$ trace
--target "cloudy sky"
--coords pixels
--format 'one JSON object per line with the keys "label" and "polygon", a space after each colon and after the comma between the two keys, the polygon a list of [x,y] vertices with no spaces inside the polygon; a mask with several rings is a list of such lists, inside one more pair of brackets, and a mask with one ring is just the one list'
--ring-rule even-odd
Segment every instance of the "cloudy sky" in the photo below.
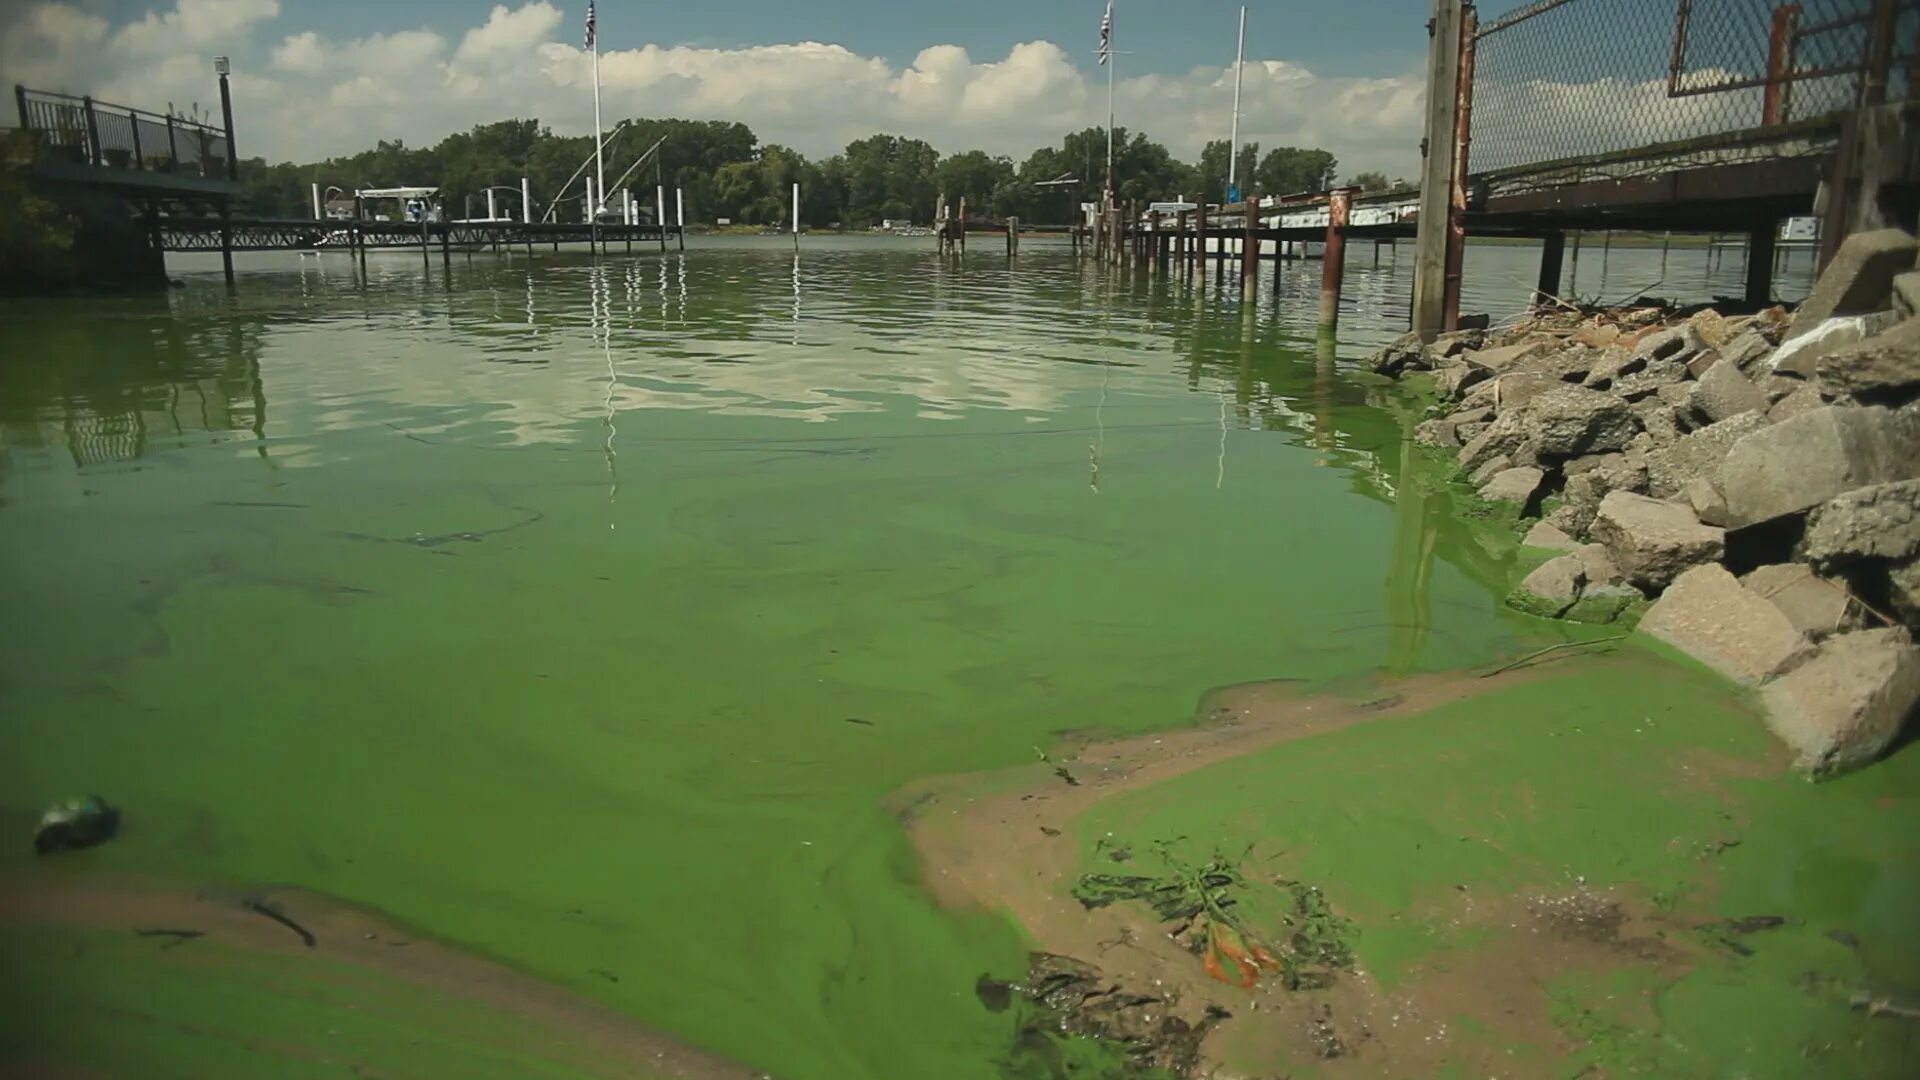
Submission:
{"label": "cloudy sky", "polygon": [[[586,0],[20,0],[0,0],[0,83],[83,93],[144,108],[218,103],[210,57],[232,56],[238,142],[243,155],[303,161],[366,147],[379,137],[421,144],[484,121],[533,115],[562,133],[587,133],[592,123],[590,65],[581,43]],[[1103,0],[983,0],[939,5],[895,0],[710,0],[697,4],[607,0],[598,6],[605,115],[743,120],[762,138],[820,156],[877,130],[922,137],[945,153],[975,147],[1019,156],[1071,129],[1105,123],[1106,74],[1093,55]],[[1409,175],[1417,166],[1428,0],[1250,0],[1242,140],[1329,148],[1348,173],[1364,168]],[[1146,131],[1186,158],[1228,131],[1237,2],[1116,0],[1117,123]]]}

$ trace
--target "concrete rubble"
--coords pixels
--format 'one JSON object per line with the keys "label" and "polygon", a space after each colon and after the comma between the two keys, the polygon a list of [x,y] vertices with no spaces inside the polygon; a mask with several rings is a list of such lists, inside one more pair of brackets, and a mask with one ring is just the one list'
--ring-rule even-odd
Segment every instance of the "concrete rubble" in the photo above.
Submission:
{"label": "concrete rubble", "polygon": [[1454,458],[1462,479],[1525,539],[1509,606],[1539,617],[1632,625],[1744,684],[1760,687],[1770,726],[1807,770],[1824,773],[1860,766],[1890,746],[1920,701],[1920,467],[1920,241],[1895,229],[1849,236],[1797,313],[1779,307],[1739,315],[1708,308],[1540,309],[1510,324],[1446,335],[1426,345],[1410,334],[1375,356],[1375,370],[1392,376],[1430,372],[1439,401],[1415,434],[1418,444]]}

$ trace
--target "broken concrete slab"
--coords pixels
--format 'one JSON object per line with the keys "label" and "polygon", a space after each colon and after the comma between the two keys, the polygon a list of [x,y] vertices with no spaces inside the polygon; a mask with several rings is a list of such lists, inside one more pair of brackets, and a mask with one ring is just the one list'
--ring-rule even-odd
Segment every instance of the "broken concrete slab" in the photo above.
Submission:
{"label": "broken concrete slab", "polygon": [[1833,316],[1879,311],[1890,306],[1893,278],[1915,267],[1920,244],[1913,236],[1897,228],[1854,232],[1844,239],[1792,320],[1791,336],[1799,334]]}
{"label": "broken concrete slab", "polygon": [[1466,363],[1493,375],[1498,375],[1514,369],[1525,359],[1552,347],[1551,343],[1544,341],[1532,341],[1511,345],[1465,351],[1459,355]]}
{"label": "broken concrete slab", "polygon": [[1495,458],[1504,456],[1519,464],[1523,447],[1527,444],[1528,433],[1513,413],[1501,415],[1465,443],[1458,457],[1461,468],[1470,474]]}
{"label": "broken concrete slab", "polygon": [[1695,354],[1708,347],[1698,329],[1690,323],[1683,323],[1656,332],[1641,339],[1635,348],[1633,354],[1635,358],[1649,363],[1662,360],[1669,360],[1682,365]]}
{"label": "broken concrete slab", "polygon": [[1515,466],[1511,458],[1505,455],[1499,455],[1484,462],[1470,474],[1469,481],[1476,490],[1492,480],[1494,476]]}
{"label": "broken concrete slab", "polygon": [[1556,618],[1578,601],[1584,581],[1583,567],[1573,555],[1563,555],[1547,561],[1528,574],[1506,598],[1505,604],[1518,610],[1545,618]]}
{"label": "broken concrete slab", "polygon": [[1463,397],[1466,390],[1475,384],[1488,378],[1486,371],[1464,363],[1455,363],[1438,370],[1434,376],[1436,389],[1441,401],[1457,401]]}
{"label": "broken concrete slab", "polygon": [[1590,584],[1582,590],[1581,596],[1558,617],[1566,620],[1594,625],[1629,624],[1637,620],[1646,607],[1646,600],[1637,590],[1622,584]]}
{"label": "broken concrete slab", "polygon": [[1748,412],[1698,429],[1669,444],[1647,451],[1648,491],[1656,497],[1666,498],[1676,496],[1690,479],[1697,476],[1709,477],[1724,492],[1725,488],[1718,478],[1724,460],[1740,439],[1767,426],[1767,419],[1758,413]]}
{"label": "broken concrete slab", "polygon": [[1709,479],[1696,476],[1683,487],[1681,494],[1692,508],[1697,518],[1704,524],[1724,528],[1728,524],[1729,516],[1724,497]]}
{"label": "broken concrete slab", "polygon": [[1455,425],[1451,420],[1431,419],[1416,425],[1414,432],[1414,441],[1420,445],[1441,448],[1456,448],[1461,445]]}
{"label": "broken concrete slab", "polygon": [[1531,371],[1515,371],[1496,377],[1493,400],[1496,409],[1505,412],[1510,412],[1525,405],[1539,395],[1560,385],[1560,381],[1548,374]]}
{"label": "broken concrete slab", "polygon": [[1692,386],[1689,401],[1689,410],[1711,422],[1724,420],[1748,411],[1768,409],[1769,400],[1734,364],[1722,361],[1707,367]]}
{"label": "broken concrete slab", "polygon": [[1773,404],[1765,416],[1769,423],[1778,423],[1799,415],[1821,408],[1827,403],[1818,390],[1811,384],[1802,384]]}
{"label": "broken concrete slab", "polygon": [[1725,552],[1725,530],[1701,524],[1689,507],[1624,491],[1612,491],[1603,498],[1590,531],[1596,542],[1603,543],[1626,581],[1648,592],[1658,592],[1691,566],[1719,560]]}
{"label": "broken concrete slab", "polygon": [[1632,408],[1643,429],[1654,438],[1657,445],[1664,445],[1678,439],[1689,429],[1682,424],[1678,410],[1656,399],[1646,399],[1634,404]]}
{"label": "broken concrete slab", "polygon": [[1522,466],[1505,469],[1492,476],[1478,491],[1479,497],[1491,502],[1509,502],[1524,506],[1530,502],[1544,481],[1544,472],[1537,467]]}
{"label": "broken concrete slab", "polygon": [[1804,378],[1813,378],[1818,361],[1825,356],[1878,335],[1894,327],[1899,318],[1893,311],[1886,311],[1860,315],[1836,316],[1794,336],[1780,346],[1770,355],[1766,368],[1772,372]]}
{"label": "broken concrete slab", "polygon": [[1920,555],[1920,478],[1870,486],[1846,492],[1817,507],[1810,515],[1803,541],[1804,556],[1815,565],[1829,569],[1862,560],[1906,561]]}
{"label": "broken concrete slab", "polygon": [[1810,653],[1810,644],[1777,607],[1743,585],[1721,565],[1713,563],[1694,567],[1676,577],[1639,622],[1639,630],[1672,645],[1729,678],[1746,685],[1756,685],[1794,665]]}
{"label": "broken concrete slab", "polygon": [[1589,584],[1600,585],[1622,584],[1623,577],[1606,546],[1600,543],[1590,543],[1579,546],[1571,553],[1579,562],[1583,570],[1585,579]]}
{"label": "broken concrete slab", "polygon": [[1639,429],[1638,420],[1624,402],[1610,394],[1575,386],[1562,385],[1541,394],[1529,402],[1524,410],[1524,424],[1534,452],[1542,458],[1564,458],[1587,454],[1623,450]]}
{"label": "broken concrete slab", "polygon": [[1854,488],[1910,478],[1920,473],[1920,418],[1880,407],[1845,407],[1829,405],[1749,433],[1732,446],[1721,465],[1717,484],[1726,497],[1732,525],[1744,526],[1807,510]]}
{"label": "broken concrete slab", "polygon": [[1800,632],[1816,640],[1837,631],[1845,625],[1852,599],[1844,588],[1815,574],[1812,568],[1802,563],[1782,563],[1759,567],[1740,578],[1741,584],[1774,604]]}
{"label": "broken concrete slab", "polygon": [[1888,628],[1835,635],[1827,639],[1811,658],[1765,687],[1761,694],[1768,727],[1796,753],[1796,766],[1820,774],[1837,773],[1874,761],[1893,741],[1920,698],[1920,652],[1904,631]]}
{"label": "broken concrete slab", "polygon": [[1813,381],[1826,397],[1869,404],[1899,404],[1920,394],[1920,320],[1910,320],[1878,335],[1818,357],[1814,363]]}
{"label": "broken concrete slab", "polygon": [[1638,356],[1630,349],[1618,345],[1605,348],[1593,363],[1584,383],[1588,388],[1607,389],[1620,379],[1640,371],[1646,366],[1646,358]]}
{"label": "broken concrete slab", "polygon": [[1523,546],[1549,551],[1570,552],[1580,547],[1580,543],[1556,526],[1543,520],[1535,523],[1522,540]]}
{"label": "broken concrete slab", "polygon": [[1920,270],[1908,270],[1895,275],[1892,284],[1892,295],[1894,310],[1904,318],[1910,319],[1920,312]]}
{"label": "broken concrete slab", "polygon": [[1756,330],[1747,330],[1740,333],[1719,350],[1722,358],[1731,362],[1744,373],[1749,372],[1772,353],[1773,346],[1765,335]]}
{"label": "broken concrete slab", "polygon": [[1730,320],[1711,307],[1699,311],[1689,318],[1688,322],[1708,348],[1717,349],[1726,344],[1735,332],[1735,328]]}

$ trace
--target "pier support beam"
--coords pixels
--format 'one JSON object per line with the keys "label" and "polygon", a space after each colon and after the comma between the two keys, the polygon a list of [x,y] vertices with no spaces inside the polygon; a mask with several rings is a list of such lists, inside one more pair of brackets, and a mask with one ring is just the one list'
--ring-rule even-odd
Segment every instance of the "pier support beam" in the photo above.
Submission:
{"label": "pier support beam", "polygon": [[1764,307],[1771,299],[1772,279],[1775,261],[1776,222],[1769,217],[1755,222],[1749,234],[1744,301],[1757,307]]}
{"label": "pier support beam", "polygon": [[1320,302],[1319,327],[1322,332],[1331,333],[1337,326],[1344,271],[1344,230],[1348,223],[1351,200],[1354,189],[1342,188],[1329,192],[1329,221],[1323,249],[1323,271]]}
{"label": "pier support beam", "polygon": [[1555,231],[1547,234],[1543,239],[1540,264],[1534,299],[1534,305],[1541,305],[1549,297],[1558,297],[1561,284],[1561,278],[1565,255],[1565,232]]}
{"label": "pier support beam", "polygon": [[1450,206],[1458,136],[1457,114],[1461,51],[1463,0],[1433,0],[1423,156],[1414,284],[1413,329],[1429,341],[1444,328]]}
{"label": "pier support beam", "polygon": [[219,206],[221,225],[221,249],[225,284],[230,288],[235,285],[235,273],[233,263],[233,235],[231,221],[231,199],[221,198]]}

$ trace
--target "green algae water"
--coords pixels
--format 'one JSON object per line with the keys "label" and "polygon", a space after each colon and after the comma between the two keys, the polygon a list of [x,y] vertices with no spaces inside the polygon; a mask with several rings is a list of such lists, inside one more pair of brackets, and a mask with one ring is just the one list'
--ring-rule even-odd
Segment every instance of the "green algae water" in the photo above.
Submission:
{"label": "green algae water", "polygon": [[[261,262],[230,296],[203,272],[168,297],[7,304],[0,326],[0,808],[19,842],[0,851],[9,878],[119,876],[238,891],[271,884],[322,892],[591,999],[673,1037],[788,1080],[995,1079],[1012,1033],[972,992],[981,973],[1018,973],[1029,943],[1004,917],[940,911],[885,796],[917,777],[1027,762],[1066,731],[1138,732],[1185,723],[1209,687],[1282,676],[1314,682],[1460,668],[1556,639],[1562,630],[1500,610],[1514,545],[1405,448],[1419,407],[1352,369],[1353,345],[1389,334],[1393,276],[1353,289],[1352,341],[1336,349],[1300,336],[1293,283],[1247,300],[1214,288],[1120,277],[1034,242],[1020,258],[944,261],[919,244],[811,240],[620,256],[456,259],[450,273],[401,255],[375,257],[364,278],[340,255]],[[386,1024],[301,985],[293,967],[158,967],[185,954],[74,931],[69,941],[6,925],[0,1064],[55,1062],[114,1076],[316,1075],[453,1075],[407,1035],[435,1003],[389,1004]],[[1913,753],[1806,809],[1831,904],[1913,910]],[[94,791],[125,808],[120,838],[57,863],[36,863],[24,838],[41,807]],[[1334,760],[1316,767],[1363,845],[1383,751],[1358,732],[1324,740]],[[490,1057],[464,1047],[460,1076],[567,1076],[528,1035]],[[1462,742],[1493,738],[1540,703],[1515,702],[1467,726]],[[1605,853],[1613,840],[1570,826],[1541,840]],[[1714,739],[1742,724],[1749,752],[1763,740],[1748,716],[1712,711]],[[1525,769],[1550,752],[1510,748],[1486,770]],[[1409,867],[1368,904],[1388,905],[1427,871]],[[1803,863],[1755,865],[1753,889]],[[1690,1006],[1716,1015],[1728,1005],[1703,990]],[[1710,713],[1726,692],[1690,688]]]}

